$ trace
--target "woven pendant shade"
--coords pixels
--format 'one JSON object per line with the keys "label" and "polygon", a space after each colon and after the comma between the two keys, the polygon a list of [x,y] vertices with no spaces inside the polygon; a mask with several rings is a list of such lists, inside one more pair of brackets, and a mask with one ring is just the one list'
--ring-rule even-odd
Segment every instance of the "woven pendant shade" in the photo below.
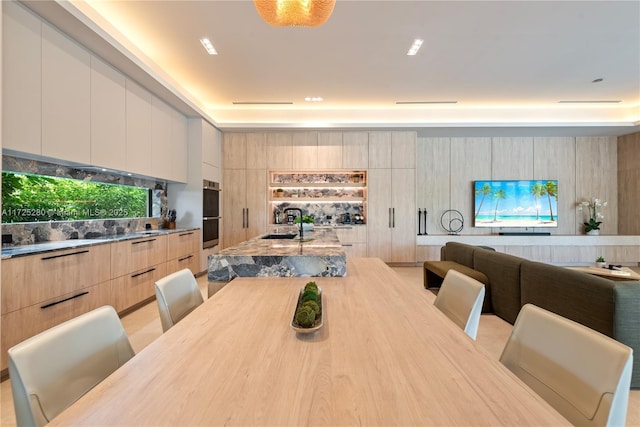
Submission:
{"label": "woven pendant shade", "polygon": [[321,25],[328,20],[334,8],[335,0],[254,0],[254,4],[260,16],[269,24],[273,26],[295,26],[316,27]]}

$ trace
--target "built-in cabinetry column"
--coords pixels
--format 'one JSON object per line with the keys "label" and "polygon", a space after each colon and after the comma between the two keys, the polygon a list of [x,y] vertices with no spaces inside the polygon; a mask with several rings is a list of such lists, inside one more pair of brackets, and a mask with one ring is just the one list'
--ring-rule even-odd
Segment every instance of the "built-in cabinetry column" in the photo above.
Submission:
{"label": "built-in cabinetry column", "polygon": [[368,225],[368,256],[379,257],[387,262],[416,262],[416,231],[417,215],[415,198],[416,191],[415,174],[416,132],[371,132],[369,136],[368,207],[367,221]]}
{"label": "built-in cabinetry column", "polygon": [[[267,219],[266,211],[267,199],[267,180],[266,163],[267,159],[265,135],[260,133],[226,133],[223,138],[223,178],[222,182],[223,210],[222,247],[229,247],[265,232]],[[272,142],[274,146],[279,146],[277,138]],[[283,144],[287,146],[291,150],[291,144]]]}

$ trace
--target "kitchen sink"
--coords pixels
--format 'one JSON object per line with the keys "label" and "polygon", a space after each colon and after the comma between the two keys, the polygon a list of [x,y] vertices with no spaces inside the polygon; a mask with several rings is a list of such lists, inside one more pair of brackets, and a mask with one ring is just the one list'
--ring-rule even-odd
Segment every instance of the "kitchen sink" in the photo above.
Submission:
{"label": "kitchen sink", "polygon": [[270,233],[272,234],[267,234],[261,237],[261,239],[291,239],[295,238],[298,234],[284,233]]}

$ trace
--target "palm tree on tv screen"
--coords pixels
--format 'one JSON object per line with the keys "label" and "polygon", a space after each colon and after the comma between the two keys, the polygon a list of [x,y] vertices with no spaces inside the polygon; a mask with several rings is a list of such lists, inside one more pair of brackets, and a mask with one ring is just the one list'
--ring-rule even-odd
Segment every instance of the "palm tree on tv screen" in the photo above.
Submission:
{"label": "palm tree on tv screen", "polygon": [[499,189],[493,196],[496,200],[496,202],[494,214],[494,222],[497,222],[497,214],[498,206],[500,199],[506,199],[506,194],[504,190],[503,189]]}
{"label": "palm tree on tv screen", "polygon": [[553,214],[551,199],[553,196],[557,203],[558,198],[557,191],[558,193],[557,184],[557,183],[553,181],[548,181],[545,185],[546,194],[548,198],[549,205],[550,211],[550,220],[553,221],[555,220]]}
{"label": "palm tree on tv screen", "polygon": [[540,197],[546,195],[546,188],[543,184],[539,183],[537,183],[532,185],[531,190],[531,194],[533,195],[536,200],[536,220],[539,220],[539,205],[538,201]]}
{"label": "palm tree on tv screen", "polygon": [[476,190],[476,195],[482,195],[482,198],[475,215],[476,219],[477,218],[481,210],[482,205],[487,195],[491,195],[492,191],[491,186],[487,183],[485,183],[483,187],[480,189]]}

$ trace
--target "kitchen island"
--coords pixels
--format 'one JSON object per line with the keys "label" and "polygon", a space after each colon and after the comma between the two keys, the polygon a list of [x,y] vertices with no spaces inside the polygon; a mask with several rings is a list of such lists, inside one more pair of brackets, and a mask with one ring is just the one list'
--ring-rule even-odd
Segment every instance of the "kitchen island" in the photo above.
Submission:
{"label": "kitchen island", "polygon": [[208,266],[208,281],[213,282],[227,282],[237,277],[341,277],[346,275],[346,254],[334,230],[329,227],[323,228],[316,227],[314,231],[305,231],[303,239],[287,230],[266,235],[262,235],[225,249],[209,257]]}

